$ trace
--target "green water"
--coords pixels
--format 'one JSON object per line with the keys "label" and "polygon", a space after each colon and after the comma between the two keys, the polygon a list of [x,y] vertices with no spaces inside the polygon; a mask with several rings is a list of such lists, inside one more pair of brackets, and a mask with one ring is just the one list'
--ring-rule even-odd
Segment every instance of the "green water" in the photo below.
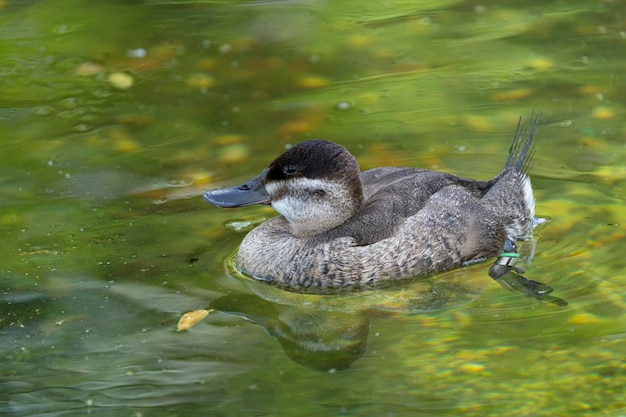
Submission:
{"label": "green water", "polygon": [[[450,1],[323,2],[0,0],[0,246],[0,413],[11,416],[99,415],[108,416],[400,416],[463,415],[476,416],[626,416],[626,262],[624,254],[626,231],[626,99],[626,4],[621,1],[482,2]],[[364,169],[382,165],[419,166],[487,180],[500,170],[518,117],[534,111],[542,111],[532,176],[537,198],[537,214],[549,220],[536,230],[536,253],[522,262],[528,276],[551,285],[570,305],[561,308],[506,291],[488,277],[486,264],[373,291],[325,296],[290,294],[229,273],[227,261],[248,229],[274,213],[263,208],[219,210],[204,203],[199,195],[206,189],[235,184],[254,175],[289,144],[315,137],[341,142],[356,155]],[[187,332],[175,331],[181,314],[195,309],[212,309],[208,317]]]}

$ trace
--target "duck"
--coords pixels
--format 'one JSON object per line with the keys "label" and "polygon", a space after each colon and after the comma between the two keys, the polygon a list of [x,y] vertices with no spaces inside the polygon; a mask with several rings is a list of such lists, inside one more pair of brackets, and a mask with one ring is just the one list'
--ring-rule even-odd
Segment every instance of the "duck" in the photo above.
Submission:
{"label": "duck", "polygon": [[292,288],[342,288],[374,285],[390,281],[425,276],[497,258],[489,274],[496,280],[512,273],[514,279],[500,282],[504,287],[520,291],[536,298],[557,302],[546,296],[553,288],[522,276],[523,271],[515,266],[519,257],[515,242],[530,238],[535,220],[535,201],[529,173],[535,151],[533,139],[539,122],[538,114],[523,126],[520,118],[502,170],[491,180],[477,180],[421,168],[407,167],[378,167],[361,172],[357,159],[342,145],[326,140],[308,140],[292,146],[272,161],[259,175],[240,185],[208,191],[202,195],[205,201],[219,208],[233,208],[259,204],[270,205],[279,215],[252,229],[241,242],[234,261],[240,271],[259,280]]}

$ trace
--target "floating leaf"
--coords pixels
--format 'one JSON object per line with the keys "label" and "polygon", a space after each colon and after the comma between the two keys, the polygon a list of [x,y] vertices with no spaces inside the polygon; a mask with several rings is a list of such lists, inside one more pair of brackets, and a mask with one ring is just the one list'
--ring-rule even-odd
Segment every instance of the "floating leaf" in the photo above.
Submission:
{"label": "floating leaf", "polygon": [[180,319],[177,325],[177,331],[186,330],[194,326],[207,317],[210,312],[209,310],[201,309],[185,313]]}

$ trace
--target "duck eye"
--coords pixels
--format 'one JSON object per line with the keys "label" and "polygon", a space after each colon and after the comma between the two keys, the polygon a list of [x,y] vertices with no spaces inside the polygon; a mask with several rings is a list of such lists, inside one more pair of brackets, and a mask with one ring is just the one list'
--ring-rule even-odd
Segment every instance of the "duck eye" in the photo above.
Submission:
{"label": "duck eye", "polygon": [[297,168],[293,165],[287,165],[283,167],[283,173],[289,176],[290,176],[294,175],[297,171]]}

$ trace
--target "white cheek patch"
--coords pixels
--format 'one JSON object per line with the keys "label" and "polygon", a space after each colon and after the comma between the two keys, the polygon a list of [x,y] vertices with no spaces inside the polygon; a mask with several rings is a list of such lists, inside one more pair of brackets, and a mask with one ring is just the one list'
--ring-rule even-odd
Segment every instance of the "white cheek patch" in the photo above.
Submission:
{"label": "white cheek patch", "polygon": [[283,216],[291,223],[297,223],[309,218],[315,214],[306,204],[304,206],[300,199],[285,196],[282,198],[271,203],[272,207]]}
{"label": "white cheek patch", "polygon": [[266,183],[265,187],[271,198],[271,204],[273,208],[287,219],[290,223],[296,223],[308,220],[327,216],[332,209],[329,199],[313,197],[315,191],[320,190],[328,191],[334,189],[333,184],[326,181],[301,177],[296,179]]}
{"label": "white cheek patch", "polygon": [[294,193],[297,193],[303,190],[310,191],[328,188],[329,182],[317,179],[302,177],[292,179],[277,181],[272,181],[265,184],[266,189],[270,195],[277,193],[281,189],[287,190]]}

